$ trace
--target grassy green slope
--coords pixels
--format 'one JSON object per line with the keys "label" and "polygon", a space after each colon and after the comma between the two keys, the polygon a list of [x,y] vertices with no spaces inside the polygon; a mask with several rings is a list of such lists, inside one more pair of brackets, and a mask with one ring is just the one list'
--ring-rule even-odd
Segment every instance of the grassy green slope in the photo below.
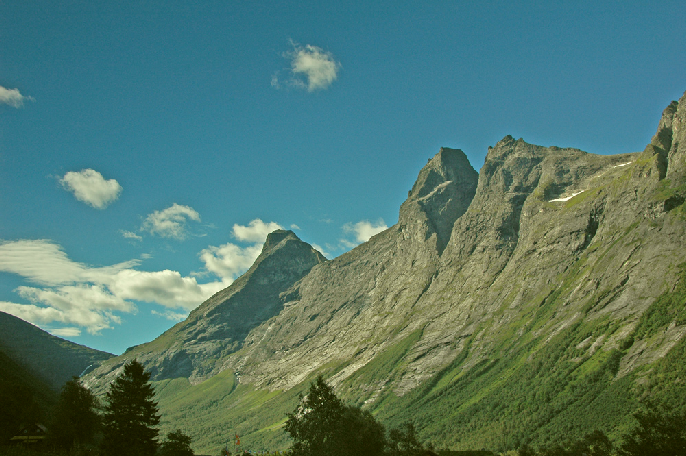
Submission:
{"label": "grassy green slope", "polygon": [[282,450],[287,448],[291,445],[282,429],[288,413],[293,411],[299,399],[298,395],[306,390],[306,381],[302,390],[296,389],[285,392],[277,391],[255,390],[252,386],[240,384],[232,371],[223,372],[197,385],[191,385],[185,377],[154,382],[160,407],[163,415],[161,424],[162,434],[180,428],[193,437],[193,447],[196,453],[215,454],[226,444],[232,445],[234,435],[239,434],[243,448],[253,451]]}

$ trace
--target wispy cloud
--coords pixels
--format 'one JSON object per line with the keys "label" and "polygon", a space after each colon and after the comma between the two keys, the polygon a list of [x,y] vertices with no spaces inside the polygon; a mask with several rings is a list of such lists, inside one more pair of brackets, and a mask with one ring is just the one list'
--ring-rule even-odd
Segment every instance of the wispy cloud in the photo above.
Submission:
{"label": "wispy cloud", "polygon": [[290,62],[290,67],[287,71],[287,76],[283,79],[278,72],[272,76],[272,87],[279,88],[285,86],[305,89],[310,92],[318,90],[326,89],[337,79],[341,66],[340,62],[336,61],[333,55],[319,47],[311,45],[302,46],[292,41],[291,42],[293,49],[283,54]]}
{"label": "wispy cloud", "polygon": [[114,179],[104,180],[102,174],[92,169],[85,169],[78,172],[69,171],[59,181],[65,189],[73,193],[76,199],[98,209],[103,209],[118,198],[122,190],[120,184]]}
{"label": "wispy cloud", "polygon": [[15,108],[19,108],[23,107],[25,101],[33,101],[33,97],[23,96],[18,89],[8,89],[4,87],[0,86],[0,104],[5,104],[11,106]]}
{"label": "wispy cloud", "polygon": [[142,237],[139,235],[131,231],[124,230],[120,230],[120,232],[124,238],[129,239],[131,239],[137,241],[141,241]]}
{"label": "wispy cloud", "polygon": [[64,328],[49,329],[48,327],[47,331],[51,334],[60,337],[77,337],[81,335],[81,330],[76,327],[62,327]]}
{"label": "wispy cloud", "polygon": [[[240,242],[249,244],[244,246],[231,243],[205,249],[199,253],[207,272],[215,275],[220,279],[200,285],[195,277],[182,276],[179,272],[170,270],[152,271],[141,271],[135,268],[141,265],[142,260],[136,259],[110,266],[96,267],[71,260],[60,245],[48,240],[23,240],[0,242],[0,272],[17,274],[36,286],[20,286],[14,291],[29,304],[0,301],[0,310],[38,325],[63,324],[63,328],[49,329],[55,334],[74,336],[81,327],[93,335],[121,323],[121,314],[137,313],[137,303],[147,302],[166,307],[166,311],[156,311],[158,315],[177,321],[198,305],[227,286],[254,263],[268,234],[282,227],[277,223],[255,219],[247,225],[233,225],[232,236]],[[154,215],[150,220],[150,227],[179,236],[186,219],[199,220],[199,215],[190,207],[175,205]]]}
{"label": "wispy cloud", "polygon": [[63,250],[61,246],[49,240],[18,240],[0,243],[0,271],[17,274],[26,278],[32,282],[43,285],[53,286],[77,282],[102,282],[102,278],[115,274],[122,270],[134,267],[140,264],[140,260],[133,260],[105,267],[91,267],[79,262],[72,261]]}
{"label": "wispy cloud", "polygon": [[178,322],[179,322],[185,319],[188,315],[187,313],[182,313],[170,311],[160,312],[153,310],[150,312],[154,315],[160,316],[165,318],[171,321]]}
{"label": "wispy cloud", "polygon": [[146,272],[134,269],[142,260],[134,260],[106,267],[94,267],[71,260],[59,245],[47,240],[20,240],[0,244],[0,271],[19,275],[40,286],[21,286],[16,289],[17,294],[32,304],[21,304],[9,302],[0,302],[0,310],[39,325],[56,323],[85,328],[89,333],[96,334],[121,322],[119,314],[137,312],[135,301],[154,303],[172,309],[190,310],[227,285],[219,281],[199,285],[194,277],[184,277],[178,272],[169,270]]}
{"label": "wispy cloud", "polygon": [[314,243],[312,244],[311,244],[313,248],[320,252],[321,254],[327,258],[330,258],[330,254],[321,247],[320,245]]}
{"label": "wispy cloud", "polygon": [[171,238],[182,240],[186,238],[188,234],[186,224],[188,220],[200,221],[200,214],[191,207],[174,203],[172,206],[161,211],[155,211],[147,216],[143,224],[142,229],[149,232],[154,235],[158,235],[162,237]]}

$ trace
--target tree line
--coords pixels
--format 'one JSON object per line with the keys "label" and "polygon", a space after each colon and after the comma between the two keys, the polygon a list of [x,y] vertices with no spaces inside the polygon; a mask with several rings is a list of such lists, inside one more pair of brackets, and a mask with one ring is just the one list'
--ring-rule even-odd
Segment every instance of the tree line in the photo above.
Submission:
{"label": "tree line", "polygon": [[[48,424],[46,437],[37,454],[76,455],[169,456],[194,456],[191,447],[191,438],[179,430],[169,433],[164,441],[158,443],[160,416],[157,403],[154,399],[154,389],[150,381],[150,375],[138,361],[134,360],[125,364],[123,371],[114,381],[106,395],[104,408],[93,393],[75,377],[65,383]],[[28,448],[0,449],[0,454],[35,454]]]}
{"label": "tree line", "polygon": [[[149,374],[139,362],[134,360],[125,365],[122,373],[115,379],[106,395],[104,408],[92,393],[75,377],[63,386],[48,429],[48,435],[40,454],[71,455],[193,456],[190,437],[179,430],[168,433],[164,441],[158,442],[160,416]],[[436,450],[421,443],[414,425],[411,421],[389,431],[368,411],[346,404],[337,397],[332,387],[320,375],[310,386],[307,395],[301,396],[295,410],[288,414],[285,429],[293,441],[289,456],[426,456],[439,455],[496,454],[487,451],[471,452],[457,452]],[[524,445],[502,454],[512,456],[686,456],[686,415],[650,408],[633,414],[636,422],[633,429],[622,437],[620,445],[615,446],[603,432],[596,430],[579,440],[563,442],[552,446],[535,448]],[[0,454],[35,454],[25,449],[4,449],[0,447]]]}
{"label": "tree line", "polygon": [[[412,421],[387,432],[372,414],[357,407],[345,405],[334,393],[333,389],[320,376],[311,384],[308,395],[302,398],[296,410],[287,417],[286,430],[293,438],[292,456],[417,456],[442,455],[465,456],[469,454],[496,454],[488,451],[459,452],[435,450],[421,444]],[[511,456],[686,456],[686,414],[672,413],[652,406],[634,414],[635,426],[620,439],[621,444],[615,446],[601,430],[595,430],[577,441],[569,441],[547,447],[533,448],[525,444],[516,449],[501,454]]]}

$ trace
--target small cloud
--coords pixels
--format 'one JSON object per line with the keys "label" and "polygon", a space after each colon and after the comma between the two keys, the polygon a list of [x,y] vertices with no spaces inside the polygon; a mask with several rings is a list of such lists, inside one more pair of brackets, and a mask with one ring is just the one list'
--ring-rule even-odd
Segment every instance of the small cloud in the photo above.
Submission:
{"label": "small cloud", "polygon": [[154,315],[163,317],[171,321],[179,322],[185,319],[188,315],[189,314],[184,313],[172,312],[174,311],[159,312],[155,310],[151,310],[151,313]]}
{"label": "small cloud", "polygon": [[262,249],[261,244],[257,244],[247,247],[241,247],[232,243],[227,243],[217,247],[211,246],[201,251],[200,258],[205,264],[206,269],[222,279],[225,283],[230,284],[236,278],[251,267],[259,255]]}
{"label": "small cloud", "polygon": [[323,249],[322,247],[317,244],[314,244],[314,243],[310,245],[316,250],[320,252],[324,257],[329,258],[330,258],[330,254]]}
{"label": "small cloud", "polygon": [[326,89],[336,80],[341,67],[341,63],[336,61],[331,53],[325,51],[319,47],[311,45],[302,46],[292,41],[293,50],[284,53],[284,57],[290,60],[290,69],[288,69],[288,77],[282,82],[278,72],[272,76],[271,85],[278,89],[285,85],[292,87],[305,89],[309,92]]}
{"label": "small cloud", "polygon": [[200,252],[200,258],[205,264],[205,269],[219,277],[226,286],[251,267],[262,251],[262,247],[269,233],[282,228],[277,222],[264,223],[261,219],[254,219],[247,226],[234,224],[232,234],[238,241],[253,244],[245,247],[230,242],[219,246],[209,246]]}
{"label": "small cloud", "polygon": [[121,233],[123,237],[127,239],[131,239],[137,241],[141,241],[142,237],[133,232],[125,230],[120,230]]}
{"label": "small cloud", "polygon": [[92,169],[85,169],[78,172],[67,172],[60,182],[65,189],[72,192],[77,199],[98,209],[103,209],[118,198],[122,188],[115,179],[105,180],[100,173]]}
{"label": "small cloud", "polygon": [[295,224],[291,224],[290,227],[293,230],[301,230],[301,228],[299,226]]}
{"label": "small cloud", "polygon": [[142,229],[147,231],[154,235],[182,240],[187,237],[186,222],[189,220],[200,221],[200,214],[189,206],[185,206],[174,203],[172,206],[161,211],[155,211],[151,214],[149,214],[143,224]]}
{"label": "small cloud", "polygon": [[255,219],[250,222],[248,226],[244,226],[236,224],[233,225],[233,234],[236,239],[243,242],[265,243],[268,234],[274,231],[283,228],[277,223],[273,222],[265,223],[260,219]]}
{"label": "small cloud", "polygon": [[4,87],[0,86],[0,104],[5,104],[11,106],[15,108],[19,108],[23,107],[25,101],[35,101],[32,97],[23,96],[18,89],[8,89]]}
{"label": "small cloud", "polygon": [[49,329],[48,332],[54,336],[63,337],[77,337],[81,335],[81,329],[74,327],[65,327],[63,328]]}
{"label": "small cloud", "polygon": [[381,218],[375,224],[367,220],[361,221],[354,224],[349,223],[343,226],[343,230],[347,233],[351,233],[355,235],[355,239],[360,243],[368,241],[373,236],[387,229],[388,227]]}

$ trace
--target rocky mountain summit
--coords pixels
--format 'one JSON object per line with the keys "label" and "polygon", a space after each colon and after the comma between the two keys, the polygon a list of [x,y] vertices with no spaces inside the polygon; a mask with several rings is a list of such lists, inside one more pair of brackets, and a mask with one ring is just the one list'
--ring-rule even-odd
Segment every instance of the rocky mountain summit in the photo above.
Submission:
{"label": "rocky mountain summit", "polygon": [[221,372],[222,366],[216,363],[243,346],[245,339],[253,329],[280,312],[284,306],[281,296],[316,265],[327,260],[309,244],[303,243],[292,231],[278,230],[269,234],[260,255],[249,270],[225,289],[217,293],[193,311],[186,320],[176,325],[151,343],[129,348],[124,355],[112,361],[111,365],[98,369],[98,374],[104,371],[107,382],[100,382],[103,387],[117,376],[128,359],[136,358],[145,365],[155,380],[184,377],[195,383]]}
{"label": "rocky mountain summit", "polygon": [[642,400],[677,402],[675,407],[686,407],[683,365],[686,351],[686,208],[686,96],[665,109],[656,134],[643,152],[606,156],[589,154],[575,149],[536,146],[507,136],[490,149],[478,174],[461,151],[444,148],[422,169],[400,210],[398,223],[347,253],[328,261],[290,232],[272,232],[255,264],[245,275],[193,311],[187,319],[156,339],[105,363],[86,379],[95,388],[104,387],[127,358],[138,357],[159,381],[160,403],[176,427],[204,419],[205,427],[194,434],[201,448],[212,448],[228,426],[267,448],[285,444],[280,424],[307,382],[319,373],[325,375],[345,400],[360,404],[391,425],[413,418],[423,438],[450,449],[513,448],[524,442],[546,442],[561,435],[570,439],[591,431],[588,423],[611,434],[622,427]]}

